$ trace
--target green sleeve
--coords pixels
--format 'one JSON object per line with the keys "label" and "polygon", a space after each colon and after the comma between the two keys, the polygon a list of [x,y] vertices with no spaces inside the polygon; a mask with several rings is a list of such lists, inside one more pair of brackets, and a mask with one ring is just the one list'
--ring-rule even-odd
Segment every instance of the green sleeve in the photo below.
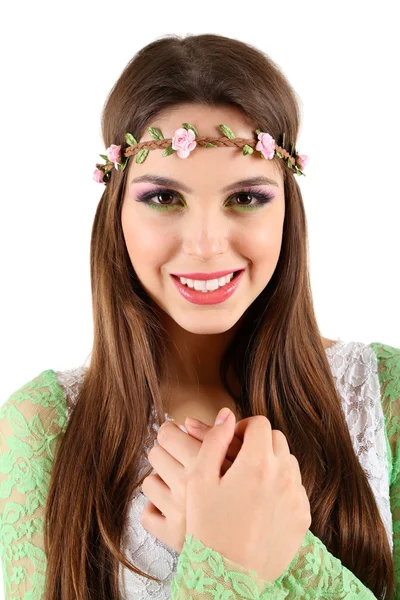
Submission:
{"label": "green sleeve", "polygon": [[[186,536],[185,543],[179,557],[176,577],[171,582],[172,600],[202,600],[207,598],[222,597],[223,591],[228,589],[227,596],[230,600],[243,599],[269,599],[322,598],[373,599],[374,595],[360,580],[329,552],[324,544],[308,530],[298,552],[286,571],[272,584],[259,579],[254,571],[247,571],[240,565],[233,563],[192,536]],[[385,419],[385,433],[388,452],[388,460],[390,491],[390,501],[393,524],[393,552],[396,586],[395,600],[400,600],[400,349],[375,342],[370,345],[377,354],[382,406]]]}
{"label": "green sleeve", "polygon": [[0,554],[2,569],[5,600],[25,599],[34,600],[44,600],[46,560],[43,534],[44,512],[55,449],[56,439],[65,430],[66,420],[66,407],[65,398],[52,370],[43,372],[13,393],[0,407]]}
{"label": "green sleeve", "polygon": [[381,399],[385,422],[385,431],[388,454],[389,480],[390,503],[392,516],[393,530],[393,556],[396,586],[395,600],[400,600],[400,348],[398,348],[377,342],[371,344],[376,354],[378,361],[378,371],[381,389]]}
{"label": "green sleeve", "polygon": [[[23,599],[44,600],[46,562],[43,539],[44,510],[57,438],[66,430],[66,400],[52,370],[47,370],[15,392],[0,408],[0,555],[3,573],[5,600]],[[186,536],[185,544],[179,557],[176,576],[171,583],[171,600],[202,600],[210,597],[260,599],[277,598],[315,598],[317,591],[324,594],[324,598],[376,598],[365,586],[329,552],[320,540],[309,530],[306,534],[301,547],[286,571],[272,584],[259,579],[254,571],[249,571],[227,559],[191,536]],[[306,589],[313,589],[312,593],[306,593]]]}
{"label": "green sleeve", "polygon": [[376,599],[376,597],[352,572],[342,565],[341,561],[332,555],[318,537],[308,530],[298,551],[288,568],[272,583],[258,578],[256,572],[249,570],[229,560],[214,550],[203,545],[201,541],[191,535],[186,535],[185,542],[178,560],[177,573],[171,583],[171,600],[205,600],[209,598],[217,598],[267,600],[325,598],[339,599],[340,598],[364,600]]}

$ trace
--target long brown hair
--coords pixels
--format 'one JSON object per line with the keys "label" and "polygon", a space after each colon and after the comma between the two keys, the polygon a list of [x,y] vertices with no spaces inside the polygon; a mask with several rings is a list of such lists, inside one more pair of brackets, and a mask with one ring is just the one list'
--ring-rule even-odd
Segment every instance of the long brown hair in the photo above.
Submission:
{"label": "long brown hair", "polygon": [[[129,258],[121,226],[121,209],[127,169],[123,172],[114,170],[98,205],[93,225],[90,256],[94,336],[91,360],[64,434],[60,437],[47,500],[45,524],[45,543],[47,558],[47,600],[118,599],[118,561],[135,572],[159,582],[130,563],[119,550],[130,501],[143,480],[139,478],[139,465],[147,439],[154,406],[156,423],[162,424],[165,406],[159,383],[166,362],[165,333],[156,307],[138,280]],[[379,598],[392,599],[394,584],[393,560],[387,536],[372,490],[355,453],[316,320],[309,278],[307,224],[301,192],[295,176],[284,160],[276,159],[284,174],[285,214],[282,246],[278,264],[267,286],[245,312],[240,326],[221,361],[220,378],[244,417],[265,414],[273,427],[284,432],[292,452],[298,459],[312,514],[311,531]],[[149,123],[161,112],[187,102],[218,106],[229,105],[240,109],[258,127],[280,141],[281,132],[286,132],[286,148],[296,146],[300,117],[299,104],[295,93],[277,65],[256,48],[235,39],[213,34],[185,36],[167,35],[143,47],[127,65],[106,100],[102,118],[102,131],[105,147],[115,144],[127,147],[123,133],[130,132],[139,141]],[[229,387],[227,373],[231,367],[241,383],[239,396]]]}

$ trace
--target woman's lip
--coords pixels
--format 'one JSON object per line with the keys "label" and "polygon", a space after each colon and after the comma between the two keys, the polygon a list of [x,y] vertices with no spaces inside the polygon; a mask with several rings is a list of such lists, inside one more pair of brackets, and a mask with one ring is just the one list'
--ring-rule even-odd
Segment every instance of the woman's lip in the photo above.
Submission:
{"label": "woman's lip", "polygon": [[211,273],[188,273],[184,274],[172,273],[170,274],[177,277],[183,277],[187,279],[200,280],[208,280],[220,278],[224,276],[244,270],[244,268],[238,269],[219,271]]}
{"label": "woman's lip", "polygon": [[172,279],[178,290],[185,299],[192,303],[200,305],[206,305],[219,304],[227,300],[233,295],[245,273],[245,268],[235,275],[229,283],[222,287],[219,287],[216,291],[205,292],[199,291],[189,287],[181,283],[179,277],[171,275]]}

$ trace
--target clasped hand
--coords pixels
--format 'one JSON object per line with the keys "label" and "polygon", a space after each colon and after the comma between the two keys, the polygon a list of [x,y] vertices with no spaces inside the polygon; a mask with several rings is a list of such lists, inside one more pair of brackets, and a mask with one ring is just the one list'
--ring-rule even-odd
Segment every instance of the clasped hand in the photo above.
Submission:
{"label": "clasped hand", "polygon": [[[179,553],[181,552],[185,541],[186,527],[186,477],[196,458],[204,438],[211,427],[207,426],[203,429],[197,429],[187,426],[188,434],[179,428],[177,424],[172,421],[166,421],[159,429],[157,437],[158,444],[151,448],[148,455],[148,460],[157,474],[147,475],[142,484],[142,491],[148,500],[141,515],[141,524],[147,531]],[[242,440],[234,434],[221,470],[221,477],[229,469],[236,457],[242,445]]]}

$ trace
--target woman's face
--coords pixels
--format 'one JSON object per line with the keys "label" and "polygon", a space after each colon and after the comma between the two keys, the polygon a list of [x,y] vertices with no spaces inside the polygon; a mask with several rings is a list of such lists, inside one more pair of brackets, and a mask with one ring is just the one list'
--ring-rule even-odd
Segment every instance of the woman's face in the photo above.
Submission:
{"label": "woman's face", "polygon": [[[181,158],[175,153],[162,158],[162,149],[151,150],[143,163],[138,164],[130,159],[121,217],[126,246],[134,269],[144,288],[158,306],[183,329],[196,334],[211,334],[222,333],[232,328],[269,282],[277,264],[281,247],[285,208],[283,177],[274,162],[260,157],[260,152],[244,155],[239,147],[223,147],[207,148],[197,145],[187,158]],[[190,122],[201,136],[223,137],[219,124],[227,124],[237,137],[253,138],[252,126],[238,110],[232,107],[208,107],[186,104],[157,119],[150,126],[160,129],[165,138],[171,138],[175,130]],[[190,301],[180,292],[171,274],[200,273],[207,274],[219,271],[233,272],[244,269],[234,293],[222,301],[203,304]],[[241,185],[235,182],[260,176],[272,179],[278,184]],[[144,179],[155,175],[176,180],[166,185],[153,183]],[[191,289],[187,284],[182,287],[207,302],[207,292],[196,291],[197,284]],[[140,200],[145,194],[151,196],[154,207]],[[269,202],[262,204],[256,196],[248,195],[256,192]],[[139,141],[153,141],[151,136],[147,131]],[[254,208],[245,209],[246,204]]]}

